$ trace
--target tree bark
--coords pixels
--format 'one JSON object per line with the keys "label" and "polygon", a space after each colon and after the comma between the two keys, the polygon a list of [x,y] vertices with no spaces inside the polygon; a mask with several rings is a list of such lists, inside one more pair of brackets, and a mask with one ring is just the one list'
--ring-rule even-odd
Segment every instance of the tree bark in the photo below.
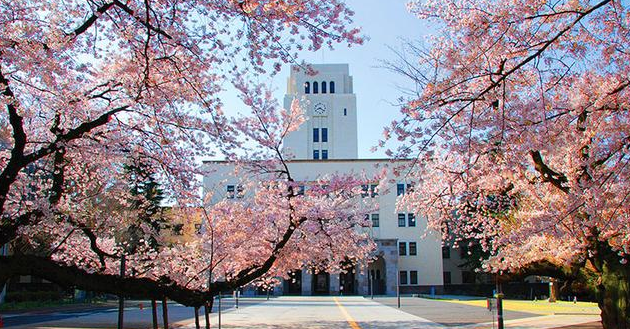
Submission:
{"label": "tree bark", "polygon": [[600,258],[599,267],[601,275],[597,286],[597,294],[598,304],[601,311],[602,324],[604,329],[630,329],[630,266],[627,264],[622,264],[618,255],[607,246],[606,251],[599,247]]}

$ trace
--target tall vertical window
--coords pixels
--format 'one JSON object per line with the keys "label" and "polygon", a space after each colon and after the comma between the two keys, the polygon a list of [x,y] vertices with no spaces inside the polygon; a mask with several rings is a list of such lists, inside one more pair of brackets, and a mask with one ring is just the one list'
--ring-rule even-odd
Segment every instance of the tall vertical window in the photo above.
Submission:
{"label": "tall vertical window", "polygon": [[298,195],[304,195],[305,193],[305,187],[304,185],[300,185],[298,188],[297,196]]}
{"label": "tall vertical window", "polygon": [[411,271],[409,272],[410,276],[410,280],[409,281],[410,285],[417,285],[418,283],[418,271]]}
{"label": "tall vertical window", "polygon": [[310,82],[305,82],[304,85],[305,94],[309,94],[310,92]]}
{"label": "tall vertical window", "polygon": [[319,140],[319,128],[313,128],[313,142],[319,142],[320,138]]}
{"label": "tall vertical window", "polygon": [[314,159],[318,160],[319,158],[319,150],[314,150],[313,153],[313,159]]}
{"label": "tall vertical window", "polygon": [[372,226],[373,227],[379,227],[380,225],[380,218],[379,214],[371,214]]}
{"label": "tall vertical window", "polygon": [[369,185],[363,184],[361,186],[362,191],[361,194],[362,197],[367,197],[369,194]]}
{"label": "tall vertical window", "polygon": [[231,199],[233,199],[235,196],[235,185],[227,185],[226,192],[226,198]]}
{"label": "tall vertical window", "polygon": [[326,81],[322,81],[321,86],[322,92],[323,94],[327,93],[327,86]]}
{"label": "tall vertical window", "polygon": [[378,184],[370,184],[370,197],[374,198],[374,197],[378,196],[377,188]]}
{"label": "tall vertical window", "polygon": [[333,94],[335,93],[335,85],[334,81],[330,81],[330,93]]}
{"label": "tall vertical window", "polygon": [[402,285],[406,285],[408,284],[407,275],[407,271],[400,271],[399,274],[399,284]]}
{"label": "tall vertical window", "polygon": [[404,184],[398,183],[397,186],[397,196],[403,195],[405,190],[405,186]]}
{"label": "tall vertical window", "polygon": [[406,242],[399,242],[399,255],[402,256],[406,256],[407,254],[406,246]]}
{"label": "tall vertical window", "polygon": [[409,242],[409,255],[412,256],[416,256],[417,254],[417,243],[415,242]]}
{"label": "tall vertical window", "polygon": [[236,188],[236,198],[243,198],[244,196],[244,187],[241,185],[237,185]]}
{"label": "tall vertical window", "polygon": [[347,108],[344,108],[343,112],[345,117],[346,115],[347,117]]}
{"label": "tall vertical window", "polygon": [[443,259],[450,259],[450,247],[448,246],[443,246],[442,249],[442,255]]}
{"label": "tall vertical window", "polygon": [[321,141],[324,142],[328,142],[328,129],[326,128],[321,128]]}
{"label": "tall vertical window", "polygon": [[406,222],[405,214],[403,213],[398,213],[398,227],[405,227],[405,220]]}
{"label": "tall vertical window", "polygon": [[415,227],[416,225],[416,219],[414,214],[413,213],[409,213],[407,214],[408,220],[408,226],[411,227]]}
{"label": "tall vertical window", "polygon": [[319,86],[317,81],[316,81],[314,82],[313,83],[313,94],[318,94],[319,92]]}
{"label": "tall vertical window", "polygon": [[443,274],[443,283],[446,285],[451,284],[451,272],[449,271],[444,271]]}
{"label": "tall vertical window", "polygon": [[321,158],[324,160],[328,159],[328,150],[322,150],[321,153]]}

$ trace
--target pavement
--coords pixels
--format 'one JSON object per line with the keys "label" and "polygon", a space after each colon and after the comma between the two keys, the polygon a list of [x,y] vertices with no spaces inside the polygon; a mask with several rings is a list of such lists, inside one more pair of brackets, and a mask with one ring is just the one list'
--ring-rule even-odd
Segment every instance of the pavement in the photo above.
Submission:
{"label": "pavement", "polygon": [[[492,315],[484,308],[469,305],[409,297],[401,299],[401,309],[396,308],[395,298],[383,297],[372,300],[368,298],[349,296],[340,297],[324,296],[311,296],[295,297],[283,296],[267,301],[263,298],[242,298],[238,310],[233,307],[233,301],[229,299],[223,301],[223,311],[220,320],[216,312],[211,315],[211,328],[217,328],[220,321],[223,329],[287,329],[291,328],[310,329],[338,328],[343,329],[378,329],[393,328],[416,329],[455,328],[485,329],[496,328],[492,321]],[[506,328],[518,329],[531,328],[537,329],[564,328],[597,329],[598,315],[543,315],[520,312],[506,312]],[[116,328],[116,309],[107,312],[99,311],[68,318],[11,326],[6,328],[21,329]],[[172,328],[195,328],[192,308],[169,304],[169,317]],[[142,311],[130,306],[125,313],[125,329],[143,329],[151,327],[151,310],[146,308]],[[204,327],[204,318],[200,316],[201,326]]]}

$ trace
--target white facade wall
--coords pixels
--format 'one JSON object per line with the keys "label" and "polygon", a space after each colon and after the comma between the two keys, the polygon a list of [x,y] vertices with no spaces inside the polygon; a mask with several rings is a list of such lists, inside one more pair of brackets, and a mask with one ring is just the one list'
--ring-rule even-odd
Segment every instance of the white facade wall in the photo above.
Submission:
{"label": "white facade wall", "polygon": [[[358,159],[357,118],[356,96],[353,92],[353,83],[348,64],[311,65],[316,72],[315,76],[306,74],[303,69],[293,66],[287,84],[287,93],[284,100],[285,108],[289,109],[293,100],[298,99],[308,118],[298,131],[290,133],[285,140],[283,146],[286,153],[290,153],[295,156],[289,165],[293,178],[297,181],[309,182],[333,173],[353,174],[374,177],[385,165],[393,165],[388,159]],[[426,231],[426,218],[420,214],[416,214],[416,227],[409,227],[406,219],[404,227],[399,227],[396,205],[397,193],[397,183],[411,183],[399,181],[390,173],[386,179],[386,189],[373,198],[379,205],[379,227],[373,227],[371,232],[379,247],[377,261],[360,269],[355,277],[358,294],[367,294],[368,281],[366,268],[372,270],[384,280],[380,293],[395,294],[399,271],[418,271],[418,284],[401,285],[401,292],[427,292],[427,287],[434,287],[438,290],[443,284],[443,269],[440,238],[438,234]],[[208,173],[204,178],[204,193],[211,193],[210,203],[215,203],[225,198],[228,185],[237,186],[247,179],[256,179],[251,177],[245,177],[240,173],[234,173],[234,164],[218,161],[210,161],[205,163]],[[316,279],[308,271],[302,270],[301,294],[309,294],[316,284],[310,285]],[[328,279],[329,293],[339,293],[340,279],[339,274],[330,274]],[[398,255],[398,242],[406,242],[407,255]],[[417,247],[417,255],[409,255],[409,242],[415,242]],[[327,128],[327,141],[323,141],[322,128]],[[317,127],[319,141],[314,140],[314,131]],[[314,151],[319,151],[319,160],[313,159]],[[326,93],[322,92],[322,82],[326,82]],[[323,150],[327,151],[327,159],[322,160]],[[314,82],[318,83],[318,92],[314,93]],[[332,81],[335,86],[334,93],[329,89]],[[379,184],[375,181],[371,184]]]}

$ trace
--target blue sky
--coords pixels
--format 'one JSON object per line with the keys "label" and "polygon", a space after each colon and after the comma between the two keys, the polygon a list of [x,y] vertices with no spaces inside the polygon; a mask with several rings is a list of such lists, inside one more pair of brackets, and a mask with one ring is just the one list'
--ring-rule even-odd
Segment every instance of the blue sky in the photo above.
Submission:
{"label": "blue sky", "polygon": [[[388,47],[398,48],[402,43],[401,39],[421,40],[431,31],[426,22],[420,21],[406,10],[406,0],[346,0],[347,5],[355,11],[354,22],[369,39],[364,45],[350,47],[339,45],[332,51],[327,49],[316,52],[302,52],[299,59],[315,64],[326,63],[349,63],[350,73],[354,79],[354,91],[357,97],[359,153],[359,158],[384,157],[384,150],[380,150],[375,153],[370,152],[371,147],[377,145],[384,126],[391,122],[399,113],[398,107],[393,105],[402,94],[400,87],[408,87],[413,86],[410,81],[379,66],[379,60],[394,60],[396,56]],[[281,104],[284,96],[289,69],[287,64],[279,74],[268,80],[275,92],[274,94]],[[230,102],[229,97],[225,100],[227,108],[244,106]]]}

